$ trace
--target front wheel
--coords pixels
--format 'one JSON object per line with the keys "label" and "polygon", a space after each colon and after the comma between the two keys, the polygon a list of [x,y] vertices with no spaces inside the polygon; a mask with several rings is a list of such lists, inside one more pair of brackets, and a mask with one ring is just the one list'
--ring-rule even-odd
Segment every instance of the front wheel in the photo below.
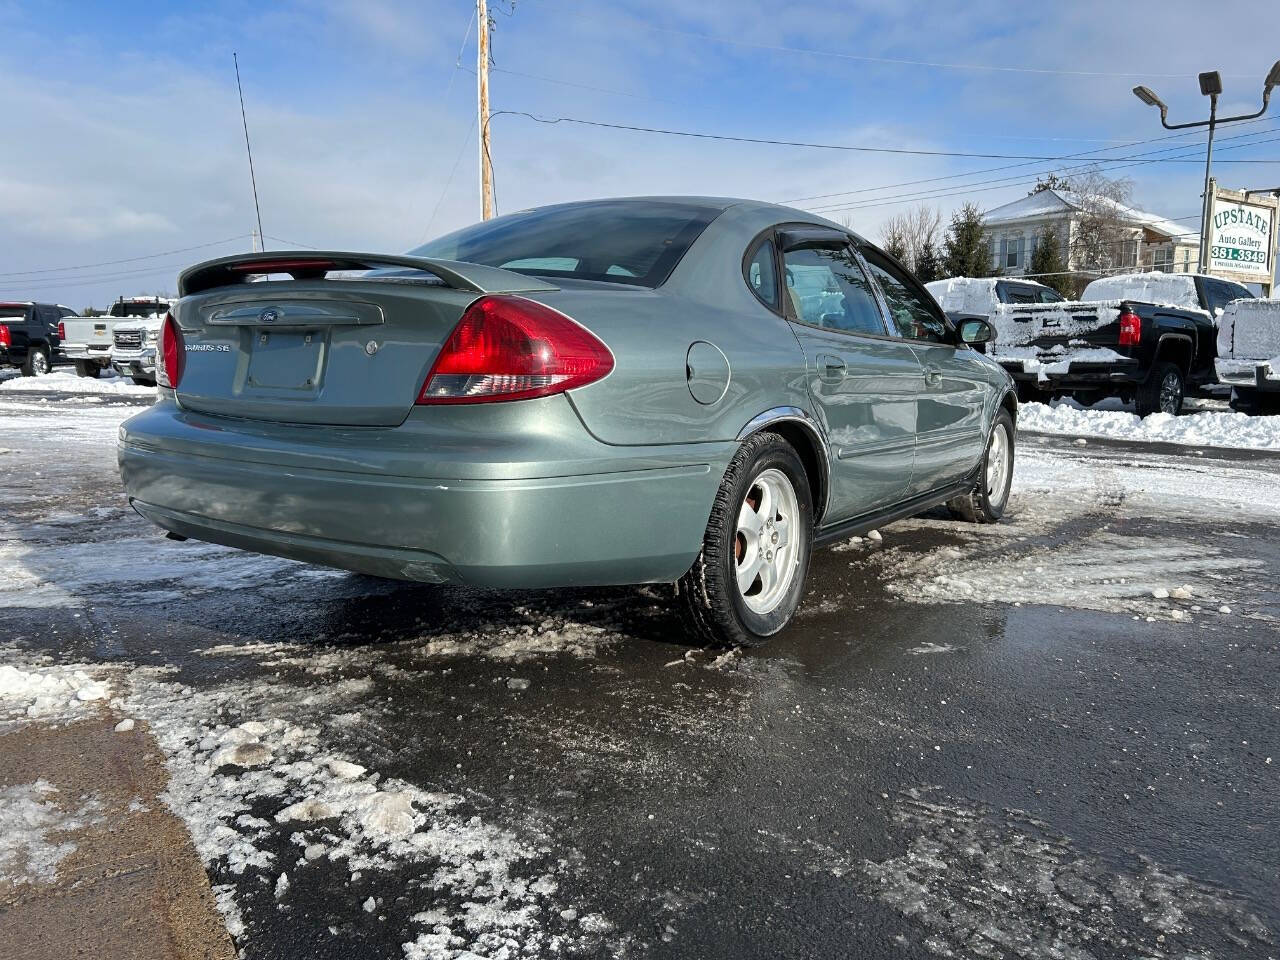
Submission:
{"label": "front wheel", "polygon": [[677,583],[689,623],[702,641],[717,646],[756,646],[782,630],[791,621],[803,594],[812,548],[814,507],[805,469],[794,449],[779,435],[764,432],[747,439],[731,462],[714,501],[701,552],[688,573]]}
{"label": "front wheel", "polygon": [[1181,370],[1176,364],[1167,361],[1158,363],[1154,366],[1145,382],[1140,386],[1135,395],[1135,410],[1141,418],[1157,412],[1161,412],[1176,416],[1181,411],[1185,390],[1184,376]]}
{"label": "front wheel", "polygon": [[969,493],[948,501],[947,505],[954,516],[971,522],[982,523],[995,523],[1003,516],[1010,494],[1015,457],[1015,432],[1012,418],[1008,411],[1002,408],[995,418],[979,468],[979,475],[974,487]]}

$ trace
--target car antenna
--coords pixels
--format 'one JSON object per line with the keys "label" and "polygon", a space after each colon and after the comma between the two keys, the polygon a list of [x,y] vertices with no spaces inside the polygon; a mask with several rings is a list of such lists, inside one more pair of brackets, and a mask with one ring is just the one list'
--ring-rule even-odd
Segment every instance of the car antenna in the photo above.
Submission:
{"label": "car antenna", "polygon": [[256,186],[256,182],[244,104],[243,94],[238,65],[238,58],[237,53],[233,51],[233,57],[245,139],[257,224],[257,241],[261,248],[265,250],[265,236],[263,235],[260,210]]}

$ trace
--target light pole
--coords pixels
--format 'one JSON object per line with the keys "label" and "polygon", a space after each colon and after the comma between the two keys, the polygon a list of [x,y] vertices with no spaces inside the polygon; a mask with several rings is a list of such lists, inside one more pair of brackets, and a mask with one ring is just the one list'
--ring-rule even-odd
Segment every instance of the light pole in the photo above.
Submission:
{"label": "light pole", "polygon": [[1142,85],[1134,87],[1132,91],[1145,105],[1159,107],[1162,127],[1172,130],[1209,126],[1203,198],[1199,266],[1200,272],[1207,272],[1209,260],[1211,205],[1211,170],[1213,142],[1216,124],[1255,119],[1262,116],[1268,110],[1270,94],[1274,86],[1280,85],[1280,59],[1272,67],[1264,82],[1262,107],[1255,113],[1218,119],[1216,112],[1218,98],[1223,89],[1220,73],[1216,71],[1204,72],[1198,75],[1201,94],[1210,97],[1210,113],[1208,121],[1197,121],[1170,125],[1167,119],[1168,107],[1150,88]]}

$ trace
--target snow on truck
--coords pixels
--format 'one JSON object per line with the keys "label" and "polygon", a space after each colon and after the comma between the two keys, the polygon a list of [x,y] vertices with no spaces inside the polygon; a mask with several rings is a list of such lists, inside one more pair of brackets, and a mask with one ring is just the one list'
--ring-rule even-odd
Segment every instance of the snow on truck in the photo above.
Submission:
{"label": "snow on truck", "polygon": [[1214,362],[1217,352],[1217,318],[1231,301],[1255,296],[1241,284],[1202,275],[1149,272],[1114,276],[1093,281],[1084,290],[1080,300],[1043,303],[995,303],[987,317],[998,334],[986,352],[1012,375],[1022,402],[1070,396],[1087,405],[1112,395],[1134,403],[1139,416],[1160,412],[1178,414],[1187,391],[1218,382]]}
{"label": "snow on truck", "polygon": [[1235,300],[1226,306],[1218,322],[1216,369],[1219,381],[1231,387],[1231,407],[1243,412],[1272,412],[1280,410],[1280,300],[1259,300]]}
{"label": "snow on truck", "polygon": [[[70,316],[61,321],[60,335],[67,358],[73,361],[78,374],[83,377],[98,377],[104,369],[112,367],[112,353],[115,346],[115,333],[117,328],[130,326],[146,318],[158,315],[161,321],[168,311],[170,303],[167,299],[152,296],[148,297],[121,297],[109,309],[106,315],[97,317]],[[153,379],[139,381],[154,383]]]}

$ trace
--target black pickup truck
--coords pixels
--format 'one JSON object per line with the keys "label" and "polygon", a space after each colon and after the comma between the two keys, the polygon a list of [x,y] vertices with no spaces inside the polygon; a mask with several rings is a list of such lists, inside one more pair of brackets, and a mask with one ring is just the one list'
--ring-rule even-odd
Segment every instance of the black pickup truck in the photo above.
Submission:
{"label": "black pickup truck", "polygon": [[60,347],[59,325],[64,318],[76,315],[70,308],[56,304],[25,302],[0,302],[0,367],[18,367],[26,376],[40,376],[50,372],[54,364],[66,360]]}
{"label": "black pickup truck", "polygon": [[987,352],[1014,377],[1020,401],[1044,401],[1068,395],[1087,405],[1111,395],[1133,403],[1140,417],[1159,412],[1177,415],[1187,392],[1218,382],[1215,365],[1218,316],[1229,301],[1255,296],[1241,284],[1197,274],[1140,273],[1098,279],[1086,287],[1080,300],[1047,304],[998,306],[990,319],[998,336]]}

